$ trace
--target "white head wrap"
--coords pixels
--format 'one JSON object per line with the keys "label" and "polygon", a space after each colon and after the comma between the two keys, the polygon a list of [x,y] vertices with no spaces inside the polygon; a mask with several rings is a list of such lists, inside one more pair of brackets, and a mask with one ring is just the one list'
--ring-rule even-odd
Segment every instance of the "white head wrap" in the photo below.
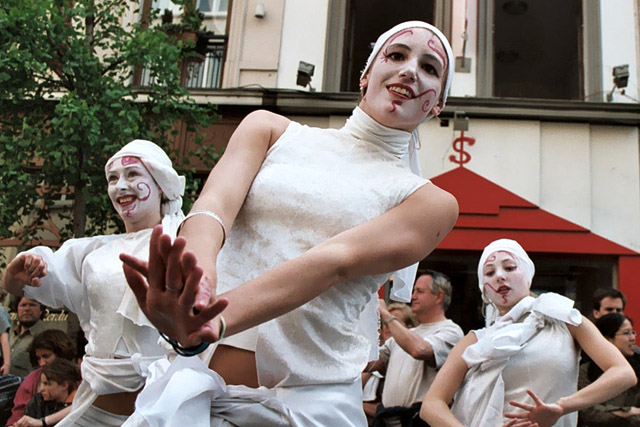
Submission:
{"label": "white head wrap", "polygon": [[[369,70],[374,60],[386,42],[394,35],[406,29],[413,28],[423,28],[428,30],[435,34],[441,42],[446,52],[447,58],[447,68],[446,79],[441,93],[442,107],[444,107],[450,88],[454,73],[454,58],[451,47],[447,39],[442,32],[432,25],[422,21],[408,21],[398,24],[379,36],[361,74],[361,79]],[[417,263],[398,271],[393,275],[394,281],[394,285],[392,291],[392,296],[395,300],[404,301],[410,301],[413,284],[415,280],[418,265]],[[411,134],[411,138],[409,142],[408,159],[408,166],[414,174],[422,177],[417,152],[419,145],[418,131],[417,128]],[[428,120],[434,116],[429,114],[424,121]]]}
{"label": "white head wrap", "polygon": [[178,226],[184,217],[182,210],[182,197],[185,187],[185,177],[180,175],[173,169],[171,160],[161,148],[153,142],[144,140],[134,140],[127,144],[113,156],[108,160],[105,166],[105,173],[108,174],[108,166],[116,159],[127,156],[138,157],[163,192],[161,207],[162,222],[164,234],[165,233],[175,237]]}
{"label": "white head wrap", "polygon": [[521,247],[519,243],[510,239],[499,239],[486,246],[480,258],[477,269],[478,279],[478,285],[482,295],[483,300],[487,303],[489,302],[486,298],[484,292],[483,279],[483,268],[489,256],[494,253],[500,251],[505,251],[515,256],[518,260],[518,265],[522,267],[527,278],[527,283],[530,288],[535,272],[535,267],[525,250]]}

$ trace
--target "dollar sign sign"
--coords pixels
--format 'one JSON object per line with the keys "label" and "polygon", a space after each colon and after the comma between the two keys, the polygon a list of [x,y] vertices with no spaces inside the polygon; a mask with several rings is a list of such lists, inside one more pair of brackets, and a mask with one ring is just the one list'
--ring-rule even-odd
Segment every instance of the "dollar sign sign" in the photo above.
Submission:
{"label": "dollar sign sign", "polygon": [[454,155],[449,156],[450,161],[459,165],[460,167],[470,161],[471,156],[468,152],[464,151],[464,144],[467,143],[470,145],[474,145],[475,141],[475,138],[465,136],[463,131],[461,131],[461,136],[453,140],[453,148],[456,153],[458,153],[458,156]]}

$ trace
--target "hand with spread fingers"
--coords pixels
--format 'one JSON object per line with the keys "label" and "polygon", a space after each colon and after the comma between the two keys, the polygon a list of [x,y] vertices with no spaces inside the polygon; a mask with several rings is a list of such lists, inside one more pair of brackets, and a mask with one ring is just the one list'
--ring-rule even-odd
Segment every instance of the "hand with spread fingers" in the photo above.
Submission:
{"label": "hand with spread fingers", "polygon": [[527,394],[533,399],[534,405],[527,404],[520,402],[510,401],[511,405],[522,409],[527,412],[509,413],[505,413],[506,418],[512,418],[504,427],[516,427],[535,426],[542,427],[553,426],[559,418],[563,415],[563,408],[556,403],[550,404],[544,402],[531,390],[527,390]]}
{"label": "hand with spread fingers", "polygon": [[220,313],[227,307],[228,301],[223,298],[216,299],[211,293],[211,289],[203,275],[203,270],[197,265],[197,261],[193,253],[184,251],[186,240],[178,236],[172,244],[170,236],[162,234],[162,226],[155,226],[150,241],[148,263],[130,255],[123,254],[119,257],[123,262],[125,276],[142,310],[149,320],[164,334],[178,341],[182,346],[189,347],[195,346],[203,342],[214,342],[218,340],[223,330]]}

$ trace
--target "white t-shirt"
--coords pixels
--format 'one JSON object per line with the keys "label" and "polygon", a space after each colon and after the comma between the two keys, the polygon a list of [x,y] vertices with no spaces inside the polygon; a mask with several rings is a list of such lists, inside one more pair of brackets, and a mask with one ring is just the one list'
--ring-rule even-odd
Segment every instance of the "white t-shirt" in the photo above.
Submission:
{"label": "white t-shirt", "polygon": [[387,368],[382,396],[382,404],[386,407],[398,406],[409,407],[413,404],[422,400],[434,379],[439,368],[443,365],[450,351],[463,336],[463,330],[451,320],[447,319],[439,322],[420,325],[410,330],[425,339],[433,348],[436,367],[431,367],[423,360],[417,360],[403,350],[393,338],[388,339],[380,349],[380,360],[386,362]]}

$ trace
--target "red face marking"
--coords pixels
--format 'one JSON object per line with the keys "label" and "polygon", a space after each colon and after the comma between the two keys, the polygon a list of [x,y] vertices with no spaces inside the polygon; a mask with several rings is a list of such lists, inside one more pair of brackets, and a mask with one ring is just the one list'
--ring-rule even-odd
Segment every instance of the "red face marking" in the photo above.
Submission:
{"label": "red face marking", "polygon": [[[141,182],[137,184],[137,187],[141,192],[141,196],[137,198],[141,201],[145,201],[148,200],[151,194],[151,189],[149,185],[145,182]],[[144,193],[146,189],[146,195],[143,195]]]}
{"label": "red face marking", "polygon": [[496,253],[494,253],[490,255],[485,263],[486,266],[486,263],[495,261],[497,257],[495,254]]}
{"label": "red face marking", "polygon": [[440,40],[435,36],[426,43],[442,60],[445,68],[447,67],[447,60],[446,55],[440,48],[439,44],[441,44]]}
{"label": "red face marking", "polygon": [[436,98],[436,93],[435,89],[431,88],[419,94],[416,98],[421,98],[421,97],[426,95],[426,99],[422,106],[422,111],[425,112],[431,111],[430,110]]}
{"label": "red face marking", "polygon": [[[484,286],[488,287],[496,294],[500,294],[497,292],[499,291],[495,289],[488,283],[484,283]],[[502,297],[503,303],[507,304],[507,299],[506,295],[501,295]]]}
{"label": "red face marking", "polygon": [[383,53],[383,56],[381,60],[383,62],[387,62],[388,60],[388,46],[392,44],[394,40],[403,35],[404,34],[413,34],[413,30],[411,29],[406,29],[397,33],[391,37],[387,43],[387,44]]}
{"label": "red face marking", "polygon": [[121,160],[122,165],[124,166],[133,164],[140,163],[140,159],[138,157],[130,156],[123,156]]}

